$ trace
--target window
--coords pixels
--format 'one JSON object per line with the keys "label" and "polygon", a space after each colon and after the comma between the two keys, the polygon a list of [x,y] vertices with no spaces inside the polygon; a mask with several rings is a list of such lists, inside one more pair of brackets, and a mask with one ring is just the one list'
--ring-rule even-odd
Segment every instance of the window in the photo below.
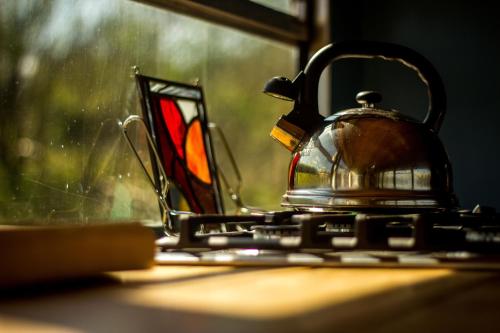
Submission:
{"label": "window", "polygon": [[[85,0],[55,0],[46,2],[22,0],[0,2],[0,191],[0,224],[33,220],[55,223],[68,219],[86,222],[90,219],[138,219],[146,221],[159,221],[159,211],[155,196],[120,133],[117,122],[130,114],[139,114],[139,104],[131,68],[135,64],[146,75],[187,82],[197,79],[205,90],[209,119],[218,123],[225,131],[243,175],[243,197],[248,204],[268,208],[278,208],[281,194],[285,191],[289,154],[271,140],[268,134],[276,118],[289,111],[291,105],[274,101],[260,92],[266,80],[275,75],[295,76],[298,52],[296,47],[284,44],[139,3],[120,0],[97,1]],[[290,11],[288,1],[276,1],[272,3]]]}

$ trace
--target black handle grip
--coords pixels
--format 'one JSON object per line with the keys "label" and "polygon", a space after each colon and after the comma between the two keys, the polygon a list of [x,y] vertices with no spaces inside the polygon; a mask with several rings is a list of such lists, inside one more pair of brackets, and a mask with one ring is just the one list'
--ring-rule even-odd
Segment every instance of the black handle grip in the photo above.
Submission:
{"label": "black handle grip", "polygon": [[427,87],[429,102],[428,112],[424,120],[424,124],[437,132],[441,126],[446,110],[446,94],[441,78],[436,70],[430,62],[423,56],[411,49],[400,45],[382,42],[366,41],[345,41],[327,45],[317,52],[309,61],[304,71],[305,75],[305,79],[300,96],[298,101],[300,105],[300,112],[307,112],[311,118],[317,118],[319,114],[318,103],[318,87],[320,76],[323,71],[328,65],[341,59],[352,58],[378,58],[391,61],[397,61],[410,68],[416,71],[419,77]]}

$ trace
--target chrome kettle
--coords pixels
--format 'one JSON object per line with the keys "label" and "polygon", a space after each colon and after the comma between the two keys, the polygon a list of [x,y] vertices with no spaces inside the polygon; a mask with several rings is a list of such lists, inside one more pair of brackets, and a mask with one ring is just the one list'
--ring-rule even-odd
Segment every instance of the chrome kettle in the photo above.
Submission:
{"label": "chrome kettle", "polygon": [[[374,209],[451,209],[457,207],[458,203],[453,191],[451,166],[445,150],[437,134],[441,125],[446,109],[446,95],[441,78],[430,62],[414,50],[395,44],[366,41],[346,41],[325,46],[312,57],[304,70],[292,81],[282,77],[275,77],[266,84],[264,92],[275,97],[295,101],[293,110],[280,118],[270,134],[293,153],[289,169],[288,189],[283,197],[282,206],[309,211],[359,210]],[[386,110],[375,106],[381,99],[381,95],[371,91],[361,92],[355,97],[360,106],[338,112],[327,118],[320,116],[318,108],[318,85],[321,73],[331,63],[344,58],[378,58],[399,62],[415,71],[428,88],[429,107],[425,120],[420,122],[395,110]]]}

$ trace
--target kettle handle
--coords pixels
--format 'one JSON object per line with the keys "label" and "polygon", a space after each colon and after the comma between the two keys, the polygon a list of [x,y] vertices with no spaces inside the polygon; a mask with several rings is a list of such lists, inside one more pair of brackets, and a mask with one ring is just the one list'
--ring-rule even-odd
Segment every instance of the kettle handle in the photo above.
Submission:
{"label": "kettle handle", "polygon": [[424,57],[412,49],[392,43],[368,41],[342,41],[344,42],[333,43],[326,46],[319,50],[309,61],[304,71],[304,80],[301,93],[298,99],[300,109],[312,114],[313,118],[317,118],[319,114],[318,103],[318,85],[321,74],[328,65],[341,59],[352,58],[367,58],[369,59],[378,58],[391,61],[397,61],[414,70],[427,87],[429,102],[428,111],[423,123],[436,132],[440,129],[446,110],[446,95],[443,83],[441,77],[431,63]]}

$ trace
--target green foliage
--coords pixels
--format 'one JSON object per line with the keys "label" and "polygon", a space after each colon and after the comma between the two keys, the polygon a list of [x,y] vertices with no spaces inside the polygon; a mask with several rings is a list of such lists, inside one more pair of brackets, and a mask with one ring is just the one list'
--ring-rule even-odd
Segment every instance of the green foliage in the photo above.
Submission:
{"label": "green foliage", "polygon": [[[291,49],[253,36],[131,2],[116,1],[73,1],[49,1],[6,1],[0,3],[0,158],[0,218],[6,221],[36,219],[50,221],[69,218],[84,221],[95,218],[132,218],[158,220],[159,212],[154,194],[118,130],[117,123],[128,115],[139,113],[138,98],[131,75],[131,66],[138,65],[144,74],[186,82],[198,78],[205,90],[210,120],[215,121],[224,129],[242,172],[244,180],[243,198],[249,204],[266,208],[277,208],[285,188],[289,154],[271,140],[268,134],[277,117],[288,110],[289,104],[276,102],[260,93],[266,80],[275,75],[294,75],[294,54]],[[138,136],[138,143],[145,147],[145,139]]]}

